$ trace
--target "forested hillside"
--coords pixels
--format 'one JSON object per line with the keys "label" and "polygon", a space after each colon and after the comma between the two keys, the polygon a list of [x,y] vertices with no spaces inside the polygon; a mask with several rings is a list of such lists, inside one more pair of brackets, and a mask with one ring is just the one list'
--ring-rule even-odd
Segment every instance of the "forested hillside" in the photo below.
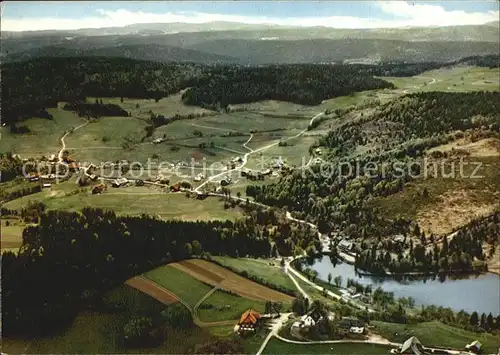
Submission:
{"label": "forested hillside", "polygon": [[10,63],[1,67],[2,109],[2,120],[8,124],[24,117],[33,116],[38,116],[41,108],[55,107],[58,101],[65,101],[72,102],[83,99],[87,96],[102,97],[114,97],[121,96],[137,98],[150,98],[163,97],[176,92],[188,86],[195,84],[208,68],[193,64],[165,64],[120,58],[43,58],[20,63]]}
{"label": "forested hillside", "polygon": [[[202,222],[162,221],[147,216],[137,217],[117,217],[114,212],[88,208],[79,213],[56,211],[45,212],[44,204],[35,203],[30,205],[30,209],[22,212],[25,218],[40,219],[39,225],[26,228],[23,233],[23,245],[18,254],[7,252],[2,255],[2,301],[4,334],[38,334],[56,330],[71,320],[82,307],[97,299],[105,292],[119,285],[129,278],[150,270],[156,266],[208,253],[216,255],[269,257],[278,248],[281,255],[290,255],[294,252],[308,248],[321,249],[315,231],[306,225],[291,226],[288,222],[282,221],[271,211],[256,211],[246,218],[235,222],[225,221]],[[275,226],[274,234],[270,233],[268,225]],[[15,213],[4,209],[3,213]]]}
{"label": "forested hillside", "polygon": [[319,104],[323,100],[328,98],[347,95],[359,91],[394,87],[394,85],[380,79],[374,78],[366,73],[365,67],[334,65],[336,66],[312,65],[284,65],[252,68],[239,68],[233,71],[223,71],[205,84],[188,89],[183,96],[183,100],[186,104],[210,107],[225,107],[229,104],[245,103],[269,99],[287,101],[309,105]]}
{"label": "forested hillside", "polygon": [[334,40],[319,38],[298,40],[269,40],[223,39],[203,42],[187,47],[196,50],[222,55],[237,56],[241,58],[243,63],[250,64],[291,63],[307,63],[334,62],[359,59],[369,59],[380,62],[391,61],[421,62],[428,61],[452,61],[468,56],[494,54],[498,53],[500,48],[497,42],[453,42],[449,41],[437,42],[418,41],[410,42],[391,40],[369,39],[357,39],[347,38]]}
{"label": "forested hillside", "polygon": [[[19,63],[11,63],[1,66],[2,108],[3,122],[8,124],[23,118],[32,116],[49,118],[44,110],[48,107],[55,107],[58,101],[73,102],[83,100],[86,96],[100,97],[161,98],[177,92],[187,87],[195,87],[185,97],[185,101],[190,104],[213,106],[221,102],[221,95],[228,95],[228,102],[248,102],[269,98],[313,104],[328,97],[342,95],[361,90],[393,86],[383,80],[371,78],[371,67],[321,66],[310,65],[260,68],[246,68],[238,66],[209,66],[190,63],[175,63],[169,64],[118,58],[88,57],[90,58],[42,58]],[[227,87],[228,93],[220,92]]]}
{"label": "forested hillside", "polygon": [[[309,105],[320,103],[324,99],[377,88],[392,88],[393,84],[372,76],[407,76],[416,75],[425,71],[455,64],[440,62],[402,63],[394,62],[377,65],[320,65],[306,64],[254,67],[247,67],[236,65],[206,65],[191,63],[162,63],[120,58],[86,57],[80,58],[50,58],[46,57],[18,63],[9,63],[1,66],[2,110],[2,121],[8,124],[15,122],[26,117],[41,117],[51,119],[44,109],[56,106],[57,102],[64,101],[74,103],[89,96],[96,97],[161,98],[191,87],[183,96],[184,103],[214,108],[223,108],[232,103],[242,103],[268,99],[289,101]],[[466,58],[466,64],[473,65],[499,66],[498,55],[491,56]]]}
{"label": "forested hillside", "polygon": [[330,132],[319,140],[318,145],[329,148],[334,156],[345,155],[366,146],[369,152],[378,153],[396,148],[403,149],[402,153],[412,156],[416,156],[428,147],[440,144],[447,140],[446,134],[459,130],[465,130],[484,127],[494,132],[500,131],[500,92],[451,93],[439,92],[424,92],[407,95],[397,100],[391,101],[378,109],[371,115],[358,120],[346,123],[336,130]]}
{"label": "forested hillside", "polygon": [[115,57],[143,60],[147,60],[166,63],[171,62],[216,63],[237,63],[239,59],[226,56],[203,52],[195,50],[156,44],[135,44],[116,46],[102,47],[88,49],[69,44],[65,44],[44,46],[10,54],[4,57],[4,63],[24,61],[37,58],[50,57],[106,57],[117,58]]}
{"label": "forested hillside", "polygon": [[[499,93],[453,93],[429,92],[408,95],[386,104],[372,115],[344,124],[319,140],[318,145],[327,148],[325,154],[330,166],[322,174],[319,166],[313,166],[304,172],[300,171],[284,177],[275,184],[247,187],[247,194],[255,197],[258,202],[284,207],[297,212],[298,216],[308,219],[316,223],[326,232],[339,228],[348,232],[351,236],[375,235],[386,235],[407,232],[407,226],[396,221],[384,221],[384,217],[375,215],[373,211],[364,207],[371,196],[386,196],[402,190],[405,184],[420,173],[420,163],[416,160],[430,147],[442,144],[455,138],[453,131],[481,128],[484,135],[500,132]],[[412,170],[398,171],[395,161],[404,161]],[[370,161],[378,167],[375,171],[366,171]],[[349,170],[349,166],[362,168]]]}

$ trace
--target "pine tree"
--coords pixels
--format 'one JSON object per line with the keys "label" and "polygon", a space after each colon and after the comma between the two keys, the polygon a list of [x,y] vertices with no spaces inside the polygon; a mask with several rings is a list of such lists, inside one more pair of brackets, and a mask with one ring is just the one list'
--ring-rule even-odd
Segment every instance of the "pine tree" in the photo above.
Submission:
{"label": "pine tree", "polygon": [[486,329],[487,329],[486,326],[487,328],[486,319],[486,314],[484,313],[482,313],[480,321],[480,324],[481,328]]}
{"label": "pine tree", "polygon": [[479,321],[479,317],[477,312],[473,312],[470,317],[470,324],[474,326],[477,326]]}
{"label": "pine tree", "polygon": [[489,315],[487,317],[486,322],[486,326],[488,331],[493,329],[494,324],[493,323],[493,317],[491,313],[489,313]]}

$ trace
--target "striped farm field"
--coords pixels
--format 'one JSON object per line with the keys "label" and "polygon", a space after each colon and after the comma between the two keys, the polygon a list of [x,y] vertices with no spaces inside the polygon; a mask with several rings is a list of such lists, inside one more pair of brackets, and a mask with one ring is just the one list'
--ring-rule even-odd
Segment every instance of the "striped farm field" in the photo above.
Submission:
{"label": "striped farm field", "polygon": [[152,297],[162,303],[168,305],[179,301],[179,299],[172,293],[166,289],[160,286],[148,279],[141,276],[137,276],[126,281],[125,284]]}
{"label": "striped farm field", "polygon": [[169,264],[172,266],[207,284],[214,285],[219,285],[220,288],[237,294],[246,298],[259,301],[279,301],[287,303],[291,303],[293,297],[277,291],[240,276],[233,272],[215,264],[204,260],[196,259],[191,259],[177,263]]}

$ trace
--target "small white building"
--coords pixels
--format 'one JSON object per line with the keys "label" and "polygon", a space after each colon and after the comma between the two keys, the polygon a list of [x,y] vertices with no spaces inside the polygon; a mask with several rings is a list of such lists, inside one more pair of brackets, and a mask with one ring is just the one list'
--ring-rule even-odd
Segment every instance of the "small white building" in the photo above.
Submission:
{"label": "small white building", "polygon": [[363,334],[364,332],[364,327],[356,327],[354,326],[349,329],[350,334],[351,333],[356,334]]}
{"label": "small white building", "polygon": [[128,185],[128,180],[125,178],[120,178],[118,179],[117,179],[112,182],[112,186],[115,187],[121,187],[126,185],[127,183]]}

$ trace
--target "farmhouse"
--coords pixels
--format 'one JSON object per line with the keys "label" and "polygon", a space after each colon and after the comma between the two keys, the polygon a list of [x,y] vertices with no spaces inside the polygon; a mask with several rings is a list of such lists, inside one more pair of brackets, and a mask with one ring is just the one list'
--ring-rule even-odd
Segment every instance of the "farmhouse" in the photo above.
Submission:
{"label": "farmhouse", "polygon": [[44,183],[43,186],[43,188],[50,188],[51,186],[51,184],[49,183]]}
{"label": "farmhouse", "polygon": [[350,329],[354,327],[364,327],[364,321],[357,319],[359,318],[349,317],[344,317],[338,322],[339,327],[346,329]]}
{"label": "farmhouse", "polygon": [[357,290],[355,286],[350,286],[349,288],[348,286],[348,291],[351,295],[355,295],[357,291]]}
{"label": "farmhouse", "polygon": [[231,179],[230,177],[227,177],[223,179],[220,182],[221,186],[226,186],[230,184],[232,180]]}
{"label": "farmhouse", "polygon": [[92,189],[92,194],[100,194],[106,189],[106,185],[102,183],[101,184],[95,185]]}
{"label": "farmhouse", "polygon": [[145,184],[146,183],[142,180],[140,179],[138,179],[135,181],[135,185],[138,186],[144,186]]}
{"label": "farmhouse", "polygon": [[402,244],[404,243],[406,238],[405,237],[404,235],[395,235],[393,238],[394,241]]}
{"label": "farmhouse", "polygon": [[349,330],[350,333],[357,334],[363,334],[364,332],[364,327],[351,327]]}
{"label": "farmhouse", "polygon": [[116,179],[112,182],[112,186],[116,188],[119,187],[125,186],[128,182],[129,181],[125,178],[118,178],[120,179]]}
{"label": "farmhouse", "polygon": [[339,246],[338,244],[339,249],[345,252],[351,252],[353,248],[353,243],[348,241],[344,239],[340,241]]}
{"label": "farmhouse", "polygon": [[202,173],[198,174],[194,177],[193,181],[194,180],[195,182],[199,182],[202,181],[205,177]]}
{"label": "farmhouse", "polygon": [[27,176],[27,179],[31,182],[38,181],[39,179],[39,175],[37,174],[31,174]]}
{"label": "farmhouse", "polygon": [[[314,327],[317,323],[323,319],[323,316],[318,313],[311,312],[311,313],[301,316],[300,320],[293,323],[290,329],[290,333],[295,337],[300,337],[300,331],[307,328]],[[328,320],[332,321],[334,319],[334,315],[330,312],[328,316],[327,315]]]}
{"label": "farmhouse", "polygon": [[475,353],[479,353],[482,347],[482,344],[478,341],[476,340],[471,343],[465,346],[466,349]]}
{"label": "farmhouse", "polygon": [[423,346],[420,342],[416,337],[412,336],[412,337],[405,341],[401,347],[399,351],[400,354],[415,355],[424,355],[429,353],[425,351]]}
{"label": "farmhouse", "polygon": [[259,313],[251,309],[250,309],[245,312],[242,315],[238,324],[240,332],[241,331],[255,331],[260,322],[261,316]]}

